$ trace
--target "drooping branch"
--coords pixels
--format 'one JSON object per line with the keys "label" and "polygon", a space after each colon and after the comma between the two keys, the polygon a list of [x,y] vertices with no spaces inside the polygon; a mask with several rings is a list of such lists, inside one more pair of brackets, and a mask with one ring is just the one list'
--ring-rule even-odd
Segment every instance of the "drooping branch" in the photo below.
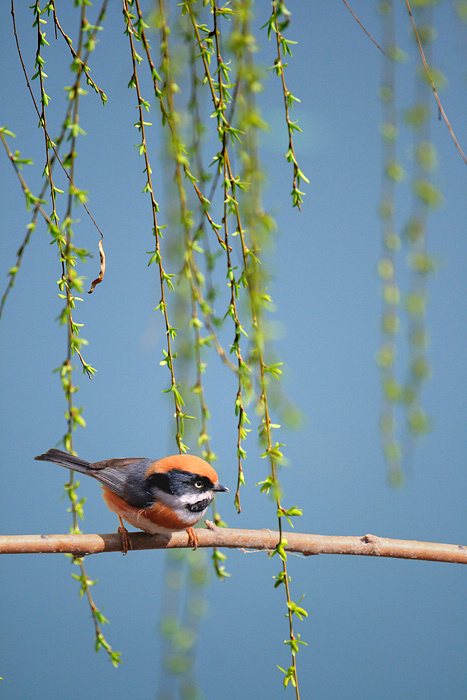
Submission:
{"label": "drooping branch", "polygon": [[439,112],[442,116],[447,126],[453,141],[457,149],[460,153],[467,166],[467,158],[462,149],[456,137],[453,129],[448,119],[440,101],[439,96],[430,71],[423,49],[422,43],[415,23],[410,5],[409,0],[406,0],[406,4],[419,50],[422,62],[429,82],[432,88],[434,96],[438,106]]}
{"label": "drooping branch", "polygon": [[[383,538],[368,534],[361,536],[331,536],[284,532],[282,538],[285,550],[307,556],[321,554],[339,554],[384,557],[467,564],[467,546]],[[69,553],[76,557],[105,552],[121,552],[122,544],[120,533],[109,534],[18,535],[12,536],[0,536],[0,554],[43,553]],[[250,530],[219,528],[207,520],[208,529],[197,529],[199,547],[206,548],[211,547],[247,549],[271,552],[275,550],[279,541],[279,533],[271,530]],[[190,546],[186,532],[169,535],[151,535],[141,532],[130,532],[129,537],[133,551],[140,550],[182,548]]]}

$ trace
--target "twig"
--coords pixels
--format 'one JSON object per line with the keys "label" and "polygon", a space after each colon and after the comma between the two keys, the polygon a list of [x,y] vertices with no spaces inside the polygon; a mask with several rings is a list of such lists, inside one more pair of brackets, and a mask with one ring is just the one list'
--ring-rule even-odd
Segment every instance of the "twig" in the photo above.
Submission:
{"label": "twig", "polygon": [[361,27],[363,30],[367,35],[384,55],[386,55],[385,51],[382,48],[376,41],[366,28],[353,11],[352,9],[346,1],[347,0],[342,0],[354,18]]}
{"label": "twig", "polygon": [[106,104],[107,98],[105,94],[101,88],[99,88],[90,75],[90,69],[85,62],[76,52],[73,48],[71,39],[63,30],[58,19],[54,1],[52,8],[55,27],[57,32],[57,28],[65,40],[71,52],[75,63],[81,67],[86,76],[88,83],[100,97],[104,105]]}
{"label": "twig", "polygon": [[[15,41],[20,61],[27,85],[29,91],[37,114],[41,124],[41,115],[31,87],[24,62],[22,56],[17,32],[14,5],[14,0],[11,0],[11,11],[13,26]],[[43,125],[45,137],[46,137],[54,154],[70,184],[74,191],[78,191],[78,190],[59,156],[54,143],[50,137],[44,125]],[[103,234],[101,230],[92,215],[89,209],[83,201],[80,201],[83,207],[103,239]]]}
{"label": "twig", "polygon": [[302,195],[305,194],[299,190],[300,183],[302,179],[306,182],[310,182],[300,169],[296,158],[293,141],[293,131],[296,129],[302,131],[290,118],[290,111],[293,107],[293,101],[300,101],[292,95],[286,84],[284,70],[287,65],[284,61],[286,54],[293,55],[288,44],[297,42],[287,41],[282,34],[281,29],[284,27],[280,25],[276,0],[273,0],[272,6],[273,8],[272,17],[273,23],[272,27],[276,37],[277,57],[274,63],[274,72],[280,77],[285,109],[285,115],[288,133],[289,147],[286,156],[287,161],[293,163],[293,188],[292,190],[293,206],[297,206],[301,212]]}
{"label": "twig", "polygon": [[[321,554],[337,554],[384,557],[467,564],[467,546],[447,544],[383,538],[368,534],[363,536],[331,536],[283,532],[281,538],[287,540],[284,550],[291,552],[297,552],[306,556]],[[112,534],[94,534],[26,535],[0,536],[0,554],[43,553],[69,553],[76,557],[99,553],[121,551],[122,543],[120,533]],[[250,530],[219,528],[207,520],[208,529],[201,528],[196,530],[200,548],[219,547],[273,551],[279,540],[279,533],[271,530]],[[151,535],[140,532],[130,532],[131,551],[158,549],[185,548],[191,546],[186,533],[174,533],[170,535]]]}
{"label": "twig", "polygon": [[[32,194],[18,166],[17,161],[15,157],[11,151],[5,138],[3,131],[0,131],[0,138],[2,142],[6,152],[12,164],[16,174],[19,180],[24,193],[27,196]],[[40,205],[42,201],[40,197],[39,198],[35,198],[35,203],[38,210],[41,214],[48,225],[52,225],[52,220],[49,216]]]}
{"label": "twig", "polygon": [[409,0],[406,0],[406,4],[410,17],[412,25],[418,45],[421,57],[428,79],[430,83],[440,112],[447,126],[456,147],[459,151],[467,166],[467,158],[464,153],[458,142],[451,125],[441,104],[437,91],[430,73],[429,69],[415,23],[409,2]]}

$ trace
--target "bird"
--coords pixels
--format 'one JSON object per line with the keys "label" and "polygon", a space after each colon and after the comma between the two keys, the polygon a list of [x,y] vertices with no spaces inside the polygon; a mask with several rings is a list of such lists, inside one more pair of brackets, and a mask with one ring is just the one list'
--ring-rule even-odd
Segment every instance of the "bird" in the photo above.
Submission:
{"label": "bird", "polygon": [[228,488],[220,484],[217,473],[207,462],[196,456],[184,454],[165,457],[158,460],[143,458],[110,459],[91,463],[75,455],[53,448],[43,454],[36,456],[35,460],[51,462],[94,478],[102,484],[103,497],[108,507],[117,514],[120,524],[118,530],[122,538],[122,551],[125,555],[131,546],[129,535],[121,519],[148,533],[169,533],[187,530],[189,545],[196,549],[198,545],[198,538],[193,526],[202,518],[217,492],[229,492]]}

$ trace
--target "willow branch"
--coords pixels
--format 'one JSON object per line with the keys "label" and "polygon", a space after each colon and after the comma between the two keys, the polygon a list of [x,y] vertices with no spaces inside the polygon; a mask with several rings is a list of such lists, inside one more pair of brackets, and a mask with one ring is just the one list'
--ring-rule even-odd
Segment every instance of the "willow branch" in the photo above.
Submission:
{"label": "willow branch", "polygon": [[[305,556],[321,554],[337,554],[384,557],[467,564],[467,546],[461,545],[390,539],[367,534],[362,536],[331,536],[284,532],[281,537],[287,541],[284,549],[289,552],[299,553]],[[18,535],[10,536],[0,536],[0,554],[45,553],[69,553],[76,557],[105,552],[118,552],[123,548],[120,533],[109,534]],[[271,530],[248,530],[220,528],[206,520],[207,529],[201,528],[196,530],[200,548],[217,547],[245,549],[272,552],[277,546],[279,539],[279,533]],[[129,532],[132,551],[140,550],[186,548],[190,546],[186,532],[169,535],[151,535],[141,532]]]}
{"label": "willow branch", "polygon": [[425,55],[423,50],[422,43],[419,36],[413,16],[409,1],[410,0],[406,0],[406,4],[409,15],[418,46],[422,62],[433,92],[440,112],[447,126],[452,139],[456,147],[460,153],[465,163],[467,164],[467,159],[457,139],[440,101],[437,90],[433,81]]}
{"label": "willow branch", "polygon": [[[46,141],[50,143],[50,147],[53,152],[56,159],[60,165],[74,192],[79,191],[75,184],[59,155],[57,150],[56,145],[50,137],[46,128],[45,124],[42,123],[41,114],[34,95],[29,79],[23,59],[20,46],[17,32],[15,15],[14,0],[11,0],[11,11],[13,26],[14,36],[19,58],[26,81],[34,106],[36,112],[39,119],[39,124],[42,124]],[[95,220],[86,204],[82,200],[81,203],[83,207],[96,228],[100,234],[102,238],[104,237],[102,232]]]}
{"label": "willow branch", "polygon": [[346,0],[342,0],[354,18],[361,27],[363,30],[371,40],[383,54],[384,55],[386,55],[385,51],[382,48],[369,32],[362,23],[349,5]]}

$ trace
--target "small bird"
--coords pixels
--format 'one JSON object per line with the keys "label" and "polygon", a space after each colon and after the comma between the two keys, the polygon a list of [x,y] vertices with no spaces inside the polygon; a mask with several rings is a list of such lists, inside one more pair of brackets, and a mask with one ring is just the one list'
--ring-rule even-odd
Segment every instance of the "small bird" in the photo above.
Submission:
{"label": "small bird", "polygon": [[226,492],[230,490],[220,484],[215,470],[206,462],[198,457],[184,454],[166,457],[159,460],[144,458],[112,459],[91,463],[71,454],[53,448],[34,458],[40,461],[48,461],[95,478],[100,482],[103,488],[103,497],[109,508],[117,514],[120,524],[118,531],[122,537],[122,550],[125,555],[131,545],[127,531],[122,522],[122,518],[132,525],[148,533],[168,533],[186,530],[189,538],[189,543],[195,550],[198,544],[198,538],[193,527],[204,515],[217,492]]}

